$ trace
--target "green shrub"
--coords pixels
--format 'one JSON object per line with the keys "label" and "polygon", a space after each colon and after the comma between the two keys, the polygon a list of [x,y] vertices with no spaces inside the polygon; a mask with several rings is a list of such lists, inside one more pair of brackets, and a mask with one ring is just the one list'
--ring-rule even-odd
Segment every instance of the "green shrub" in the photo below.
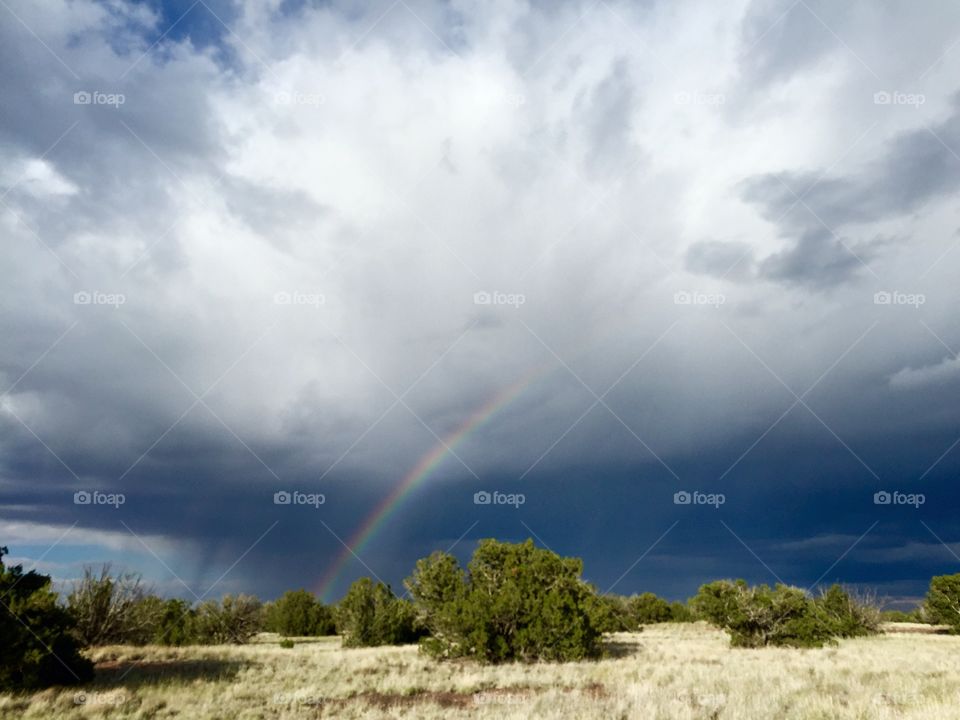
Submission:
{"label": "green shrub", "polygon": [[715,581],[703,585],[699,588],[698,594],[688,602],[692,611],[696,617],[719,627],[726,627],[728,620],[736,614],[739,603],[739,594],[748,587],[746,582],[742,579],[734,582],[725,580]]}
{"label": "green shrub", "polygon": [[695,618],[694,614],[686,604],[678,601],[674,601],[670,605],[671,614],[670,619],[671,622],[693,622]]}
{"label": "green shrub", "polygon": [[162,600],[158,598],[152,597],[144,601],[149,604],[159,600],[159,605],[153,612],[154,622],[152,627],[153,631],[150,642],[161,645],[179,646],[197,643],[196,630],[196,612],[187,601],[179,599],[172,599]]}
{"label": "green shrub", "polygon": [[670,602],[648,592],[628,597],[612,594],[596,595],[591,602],[591,615],[595,625],[601,632],[636,631],[641,630],[644,625],[667,622],[689,622],[693,620],[692,614],[685,604],[680,602]]}
{"label": "green shrub", "polygon": [[395,596],[390,588],[382,583],[374,583],[368,578],[361,578],[353,583],[337,608],[337,625],[343,637],[343,647],[364,647],[402,644],[414,642],[420,637],[413,608],[410,603]]}
{"label": "green shrub", "polygon": [[931,622],[949,625],[954,633],[960,633],[960,574],[933,576],[924,604],[925,613]]}
{"label": "green shrub", "polygon": [[293,640],[287,638],[282,640],[281,640],[279,644],[281,648],[287,649],[291,649],[295,647],[295,644]]}
{"label": "green shrub", "polygon": [[464,574],[454,557],[444,553],[436,553],[418,562],[414,574],[406,583],[430,635],[420,643],[425,652],[439,658],[468,657],[488,662],[548,660],[569,661],[599,656],[601,648],[597,614],[601,607],[592,588],[580,579],[583,563],[578,559],[561,557],[550,551],[536,548],[531,539],[520,544],[502,543],[489,539],[481,541]]}
{"label": "green shrub", "polygon": [[93,675],[93,665],[79,653],[79,645],[74,635],[75,622],[66,610],[57,605],[57,595],[50,589],[51,578],[32,572],[24,573],[21,565],[5,567],[2,560],[8,549],[0,546],[0,691],[35,689],[53,685],[66,685],[90,680]]}
{"label": "green shrub", "polygon": [[266,611],[266,629],[287,636],[318,636],[331,635],[336,633],[332,609],[318,601],[315,596],[305,590],[301,589],[294,591],[288,591],[277,600],[269,605]]}
{"label": "green shrub", "polygon": [[735,582],[717,581],[704,585],[691,603],[695,612],[701,617],[729,632],[734,647],[788,646],[793,647],[819,647],[832,641],[838,634],[840,626],[834,617],[826,613],[822,606],[809,598],[802,589],[779,584],[772,588],[766,585],[750,587],[742,579]]}
{"label": "green shrub", "polygon": [[592,625],[601,633],[628,631],[634,631],[638,629],[637,625],[629,615],[627,605],[627,598],[619,595],[609,594],[599,594],[593,593],[588,599],[587,603]]}
{"label": "green shrub", "polygon": [[652,593],[646,593],[630,597],[627,601],[627,612],[634,625],[638,626],[648,624],[652,624],[671,621],[672,617],[671,607],[668,602]]}
{"label": "green shrub", "polygon": [[874,603],[866,598],[853,596],[837,583],[824,590],[814,602],[831,635],[837,637],[855,637],[879,633],[880,613]]}
{"label": "green shrub", "polygon": [[924,623],[929,622],[921,608],[917,608],[909,611],[897,610],[885,610],[880,613],[881,621],[895,623]]}

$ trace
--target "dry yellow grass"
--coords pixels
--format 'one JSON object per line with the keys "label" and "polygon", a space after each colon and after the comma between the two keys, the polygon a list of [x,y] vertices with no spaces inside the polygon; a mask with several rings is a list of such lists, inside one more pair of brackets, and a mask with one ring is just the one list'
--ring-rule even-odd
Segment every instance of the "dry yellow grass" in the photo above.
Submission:
{"label": "dry yellow grass", "polygon": [[629,718],[770,720],[776,718],[832,719],[903,718],[923,719],[960,718],[960,636],[893,634],[841,642],[838,646],[812,650],[775,649],[743,650],[729,648],[726,635],[700,624],[655,626],[636,634],[619,634],[611,638],[612,657],[600,661],[566,664],[483,666],[472,663],[438,663],[420,655],[415,647],[344,650],[335,638],[306,641],[283,650],[272,637],[244,647],[139,648],[123,647],[100,648],[92,654],[99,666],[98,681],[84,690],[56,689],[20,696],[0,695],[0,718],[195,718],[199,720],[265,718],[489,718],[499,720],[535,718]]}

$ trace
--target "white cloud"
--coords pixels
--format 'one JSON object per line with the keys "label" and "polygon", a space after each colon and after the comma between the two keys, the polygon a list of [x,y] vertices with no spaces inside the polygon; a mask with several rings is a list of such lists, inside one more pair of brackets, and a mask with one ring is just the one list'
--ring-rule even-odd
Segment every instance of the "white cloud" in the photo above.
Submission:
{"label": "white cloud", "polygon": [[948,382],[956,379],[960,373],[960,358],[947,356],[937,363],[916,368],[904,368],[896,372],[890,379],[890,385],[895,388],[902,389],[911,389]]}
{"label": "white cloud", "polygon": [[28,193],[34,197],[67,196],[76,194],[78,190],[77,186],[65,178],[48,162],[39,158],[31,158],[18,161],[7,162],[0,176],[0,184],[11,192],[17,190]]}

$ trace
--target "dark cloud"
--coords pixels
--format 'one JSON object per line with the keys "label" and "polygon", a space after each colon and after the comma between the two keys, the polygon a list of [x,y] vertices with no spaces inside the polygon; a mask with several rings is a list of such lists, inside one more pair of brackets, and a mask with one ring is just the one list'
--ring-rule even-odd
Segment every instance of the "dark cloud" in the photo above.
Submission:
{"label": "dark cloud", "polygon": [[935,126],[901,133],[888,142],[879,158],[849,175],[829,177],[830,171],[768,174],[750,178],[742,183],[742,199],[759,207],[761,215],[773,224],[791,244],[788,248],[765,259],[760,266],[760,274],[771,279],[821,288],[832,287],[847,281],[867,268],[889,239],[858,237],[852,227],[917,212],[926,204],[953,193],[960,184],[960,161],[951,148],[960,145],[960,112],[954,99],[951,117]]}
{"label": "dark cloud", "polygon": [[798,3],[787,0],[756,0],[749,5],[743,20],[740,62],[740,69],[759,85],[764,86],[774,82],[783,82],[817,62],[825,54],[836,48],[838,44],[823,27],[817,15],[824,12],[831,23],[850,13],[848,5],[841,7],[828,3]]}
{"label": "dark cloud", "polygon": [[842,228],[847,225],[875,221],[916,211],[927,202],[954,192],[960,181],[960,161],[951,149],[960,143],[960,109],[954,98],[950,117],[941,123],[899,134],[890,141],[879,158],[851,175],[832,177],[826,172],[784,173],[759,176],[745,181],[742,199],[760,206],[765,219],[776,221],[782,228],[796,230],[820,227]]}
{"label": "dark cloud", "polygon": [[761,274],[772,279],[816,287],[831,287],[844,282],[868,264],[874,253],[868,248],[857,246],[851,247],[827,229],[805,231],[790,249],[774,255],[764,260],[760,267]]}
{"label": "dark cloud", "polygon": [[609,73],[589,94],[588,98],[581,98],[576,114],[583,118],[583,126],[587,141],[585,163],[593,173],[615,177],[621,175],[637,162],[638,149],[633,141],[631,123],[636,111],[630,67],[625,58],[617,58],[610,69]]}
{"label": "dark cloud", "polygon": [[712,276],[722,279],[740,280],[753,276],[754,254],[752,247],[747,243],[732,241],[701,241],[692,245],[687,249],[685,261],[685,268],[691,272]]}

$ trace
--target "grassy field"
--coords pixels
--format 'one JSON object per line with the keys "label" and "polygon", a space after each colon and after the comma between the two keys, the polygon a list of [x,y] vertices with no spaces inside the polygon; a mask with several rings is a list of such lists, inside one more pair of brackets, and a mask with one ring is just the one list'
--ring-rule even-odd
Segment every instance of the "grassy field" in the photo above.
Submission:
{"label": "grassy field", "polygon": [[812,650],[773,649],[731,650],[724,634],[701,624],[655,625],[640,633],[614,635],[609,642],[610,657],[599,661],[567,664],[481,666],[470,662],[437,663],[419,654],[415,646],[344,650],[337,638],[305,639],[291,649],[281,648],[275,637],[263,636],[248,646],[168,648],[107,647],[92,652],[98,667],[97,682],[83,689],[54,689],[27,695],[0,695],[0,718],[230,718],[497,718],[727,718],[740,720],[784,718],[960,718],[960,637],[904,632],[841,642],[838,646]]}

